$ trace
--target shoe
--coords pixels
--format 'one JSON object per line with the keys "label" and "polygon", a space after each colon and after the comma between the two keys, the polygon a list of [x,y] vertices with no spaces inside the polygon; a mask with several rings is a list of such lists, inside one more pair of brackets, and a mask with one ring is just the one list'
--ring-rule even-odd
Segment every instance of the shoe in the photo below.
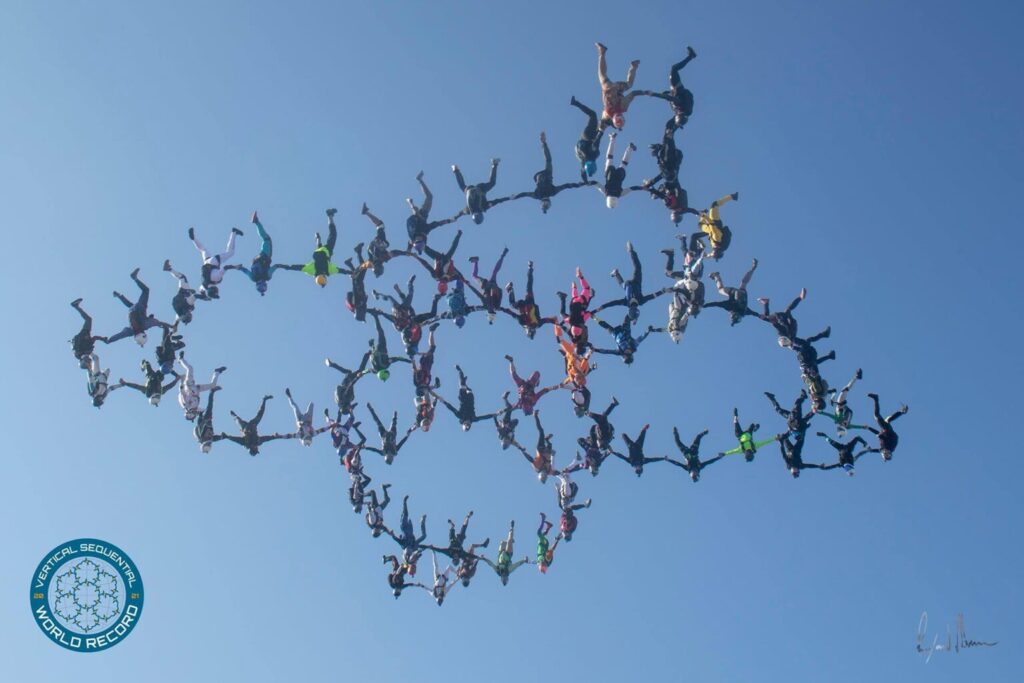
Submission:
{"label": "shoe", "polygon": [[328,208],[325,213],[329,218],[333,218],[336,214],[338,209],[334,208]]}
{"label": "shoe", "polygon": [[236,227],[232,227],[232,233],[239,236],[244,236],[244,232]]}

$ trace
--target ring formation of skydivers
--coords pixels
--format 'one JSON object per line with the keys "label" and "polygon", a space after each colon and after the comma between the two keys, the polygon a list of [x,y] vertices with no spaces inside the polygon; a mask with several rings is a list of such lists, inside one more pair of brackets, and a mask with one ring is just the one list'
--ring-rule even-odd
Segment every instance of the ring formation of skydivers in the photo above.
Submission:
{"label": "ring formation of skydivers", "polygon": [[[598,73],[604,105],[600,115],[572,96],[570,104],[586,115],[586,124],[575,147],[580,181],[556,185],[546,135],[539,135],[545,167],[534,174],[535,189],[499,198],[488,197],[496,185],[499,159],[491,159],[488,181],[468,185],[458,166],[451,167],[466,206],[451,218],[431,220],[433,196],[422,172],[415,176],[424,196],[419,204],[408,198],[407,249],[392,249],[383,222],[364,204],[361,212],[372,223],[374,235],[368,244],[356,244],[353,257],[337,263],[335,209],[327,209],[327,239],[317,234],[309,262],[289,265],[274,262],[273,241],[255,212],[251,219],[261,243],[249,266],[229,264],[242,231],[232,227],[224,252],[209,251],[192,228],[187,232],[202,259],[198,288],[168,261],[162,267],[177,280],[171,324],[149,313],[149,290],[136,268],[130,275],[139,292],[134,301],[117,291],[113,295],[128,308],[128,325],[111,335],[93,335],[91,318],[78,298],[71,304],[85,322],[70,343],[82,369],[88,372],[88,392],[97,408],[115,391],[128,387],[143,394],[155,407],[172,388],[204,454],[220,440],[233,441],[255,456],[269,440],[296,439],[306,446],[326,431],[350,478],[349,497],[355,513],[362,514],[373,536],[388,535],[399,547],[384,558],[393,595],[413,586],[427,591],[439,605],[458,583],[468,587],[482,560],[506,585],[513,571],[528,563],[547,573],[560,542],[570,542],[578,526],[577,512],[590,506],[591,499],[581,500],[573,475],[584,469],[597,476],[604,461],[614,455],[640,476],[648,465],[665,462],[683,469],[695,483],[707,467],[734,453],[751,462],[759,450],[776,441],[785,467],[795,479],[806,469],[854,471],[858,459],[870,452],[890,461],[899,441],[892,423],[908,411],[906,405],[885,416],[878,395],[870,393],[874,424],[855,424],[849,397],[861,371],[840,389],[831,388],[820,373],[820,363],[836,358],[834,350],[820,355],[814,344],[830,336],[830,328],[801,338],[794,312],[807,295],[804,289],[785,308],[772,311],[768,298],[757,299],[762,310],[750,309],[747,288],[758,265],[756,258],[737,286],[727,286],[718,272],[708,274],[721,299],[705,302],[704,260],[723,258],[733,237],[720,212],[738,193],[727,194],[702,210],[692,209],[678,178],[683,155],[674,139],[693,113],[693,95],[680,81],[680,71],[697,56],[693,49],[670,70],[668,91],[632,90],[639,61],[631,62],[626,81],[614,82],[606,76],[605,47],[598,42]],[[265,395],[249,420],[233,412],[236,434],[214,428],[214,398],[226,368],[218,367],[204,384],[186,358],[182,326],[191,322],[198,303],[216,300],[230,270],[245,276],[264,295],[278,270],[306,273],[322,288],[338,274],[349,279],[345,303],[358,322],[372,316],[375,333],[357,366],[349,369],[327,358],[326,365],[342,375],[335,392],[336,411],[325,410],[323,423],[316,427],[313,402],[304,408],[285,390],[296,423],[293,434],[261,433],[260,424],[271,396]],[[592,409],[588,375],[596,368],[592,354],[616,355],[630,365],[644,339],[662,331],[678,344],[690,322],[706,308],[723,308],[734,325],[751,316],[774,327],[780,347],[794,351],[805,387],[787,409],[768,391],[767,400],[786,424],[772,436],[757,423],[744,424],[735,409],[732,418],[735,445],[702,460],[701,447],[707,428],[687,442],[675,426],[672,431],[679,456],[650,455],[644,450],[649,424],[617,443],[610,417],[618,402],[614,396],[604,410]],[[467,258],[470,267],[458,268],[455,257],[463,231],[458,230],[446,248],[427,243],[434,230],[468,216],[479,225],[494,205],[526,198],[537,200],[545,214],[558,192],[585,187],[597,188],[611,209],[629,192],[645,192],[664,203],[677,226],[685,214],[695,214],[699,231],[677,236],[680,260],[674,248],[663,248],[669,285],[645,292],[641,262],[629,241],[625,246],[633,268],[628,280],[616,269],[610,274],[623,291],[620,297],[596,305],[592,286],[578,267],[569,293],[559,292],[558,315],[542,315],[533,291],[534,265],[529,261],[521,298],[510,281],[503,288],[497,280],[508,250],[504,249],[488,272],[476,256]],[[390,484],[374,489],[364,469],[364,452],[375,453],[390,466],[414,432],[430,430],[439,402],[467,432],[480,421],[493,423],[502,449],[519,451],[542,483],[554,478],[560,519],[552,539],[555,523],[540,512],[535,556],[516,559],[514,520],[492,559],[485,554],[490,538],[466,545],[471,510],[459,526],[449,519],[447,543],[427,544],[426,515],[414,527],[405,495],[397,530],[386,523]],[[439,325],[450,320],[459,328],[476,312],[493,322],[500,313],[513,319],[531,339],[548,324],[565,365],[565,379],[542,388],[539,371],[521,374],[512,356],[506,356],[514,387],[494,410],[480,414],[466,373],[458,365],[458,396],[443,396],[433,366]],[[617,166],[614,142],[637,95],[666,100],[672,109],[660,142],[650,146],[659,174],[637,186],[625,187],[626,168],[636,145],[629,144]],[[385,382],[397,362],[410,364],[415,392],[416,421],[400,431],[397,410],[389,421],[369,403],[365,406],[380,439],[379,447],[366,437],[355,414],[357,383],[372,375]],[[545,431],[537,403],[547,394],[566,389],[576,416],[590,420],[573,462],[556,468],[553,435]],[[145,347],[150,329],[160,335],[154,362],[142,360],[140,381],[110,381],[110,370],[102,367],[95,347],[131,337]],[[366,274],[381,276],[388,261],[402,257],[418,262],[436,284],[429,310],[418,313],[413,305],[415,276],[392,292],[367,291]],[[840,440],[816,431],[835,451],[829,462],[806,462],[803,453],[807,434],[816,416],[828,418]],[[633,334],[642,307],[662,297],[668,301],[668,324]],[[532,452],[517,439],[518,414],[532,418],[538,437]],[[417,563],[426,551],[431,551],[433,575],[425,582],[416,581]],[[385,324],[398,331],[405,355],[392,355]],[[590,342],[590,321],[610,334],[611,345]],[[603,182],[595,179],[602,137],[608,129]],[[871,432],[876,444],[867,443],[864,432]],[[371,296],[386,308],[370,306]]]}

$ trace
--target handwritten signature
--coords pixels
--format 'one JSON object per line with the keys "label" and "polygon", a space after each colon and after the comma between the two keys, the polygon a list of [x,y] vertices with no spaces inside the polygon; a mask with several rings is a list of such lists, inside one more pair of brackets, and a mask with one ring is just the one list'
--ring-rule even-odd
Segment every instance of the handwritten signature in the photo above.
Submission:
{"label": "handwritten signature", "polygon": [[952,652],[959,653],[961,649],[976,647],[992,647],[998,644],[998,641],[990,642],[972,640],[967,637],[964,624],[964,618],[962,613],[957,614],[957,630],[955,641],[947,623],[947,639],[944,644],[940,643],[938,633],[934,638],[930,647],[924,646],[928,623],[928,616],[926,610],[921,617],[918,630],[916,650],[919,654],[926,655],[925,663],[928,663],[935,652]]}

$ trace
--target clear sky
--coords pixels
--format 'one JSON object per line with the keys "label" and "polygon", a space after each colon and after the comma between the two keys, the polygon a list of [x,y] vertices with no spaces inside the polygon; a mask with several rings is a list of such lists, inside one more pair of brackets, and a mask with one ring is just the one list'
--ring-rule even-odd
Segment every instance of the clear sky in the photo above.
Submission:
{"label": "clear sky", "polygon": [[[802,681],[1017,680],[1024,672],[1019,525],[1022,513],[1015,411],[1021,384],[1021,230],[1015,206],[1022,176],[1020,4],[1016,3],[670,3],[164,3],[5,3],[0,11],[0,175],[6,256],[0,279],[4,310],[1,511],[9,527],[0,574],[0,677],[4,680],[365,680],[524,681],[549,676],[594,680]],[[154,311],[168,317],[173,281],[159,269],[165,257],[198,276],[187,226],[218,246],[233,224],[250,231],[239,241],[238,262],[249,262],[258,244],[247,217],[258,208],[282,261],[305,261],[326,208],[337,206],[341,253],[373,234],[358,210],[364,199],[388,222],[393,243],[400,243],[416,172],[424,169],[440,216],[461,206],[449,165],[482,179],[489,157],[502,157],[497,195],[530,189],[541,160],[537,134],[547,131],[561,183],[573,178],[581,115],[567,105],[571,94],[597,105],[594,40],[606,42],[613,78],[639,58],[638,88],[661,88],[688,44],[700,54],[683,74],[696,99],[695,114],[677,140],[686,155],[681,177],[695,206],[737,189],[742,200],[724,209],[736,236],[720,271],[732,283],[759,257],[750,293],[784,303],[805,285],[810,295],[798,311],[803,331],[831,324],[838,360],[823,367],[833,386],[866,372],[851,401],[858,418],[870,417],[865,391],[877,390],[887,411],[909,403],[895,459],[864,458],[855,477],[812,471],[794,482],[771,447],[750,464],[733,458],[714,465],[696,485],[675,468],[651,466],[640,480],[618,462],[576,480],[594,503],[546,576],[525,567],[504,587],[482,571],[439,609],[422,593],[392,598],[380,560],[395,544],[371,537],[346,503],[347,481],[328,442],[272,444],[256,459],[228,443],[201,455],[172,397],[156,410],[125,390],[94,410],[66,342],[81,324],[67,302],[81,295],[102,333],[123,327],[125,310],[109,292],[135,293],[127,274],[137,265],[153,288]],[[707,426],[706,454],[731,447],[731,409],[781,432],[762,391],[789,402],[801,386],[795,360],[756,319],[730,328],[725,315],[709,309],[676,347],[663,334],[645,343],[633,367],[605,357],[591,379],[596,407],[618,395],[617,431],[633,434],[650,421],[649,451],[669,454],[673,424],[689,437]],[[326,407],[336,378],[322,358],[354,363],[371,335],[342,308],[343,280],[320,291],[307,277],[282,273],[264,299],[236,276],[186,330],[190,357],[201,373],[225,364],[217,427],[232,428],[227,409],[251,416],[264,393],[275,393],[264,425],[283,431],[292,425],[283,390]],[[660,204],[634,194],[610,212],[592,189],[558,196],[548,216],[529,200],[497,207],[480,227],[466,221],[460,255],[491,264],[505,244],[511,249],[501,278],[522,285],[528,258],[537,262],[537,293],[547,314],[579,263],[604,299],[616,294],[610,268],[627,268],[626,239],[642,254],[649,284],[662,284],[660,254],[676,233]],[[518,554],[533,553],[536,516],[555,512],[555,495],[482,424],[466,434],[443,415],[429,434],[415,434],[392,468],[370,459],[369,475],[412,495],[412,514],[428,513],[431,538],[443,543],[446,520],[477,510],[469,535],[499,540],[512,517],[519,521]],[[142,622],[127,641],[97,656],[75,655],[48,643],[32,622],[25,590],[37,562],[54,545],[79,536],[107,539],[131,554],[148,589]],[[454,395],[456,362],[468,371],[482,410],[497,406],[509,383],[504,353],[555,382],[561,361],[547,332],[530,343],[513,322],[472,319],[462,331],[447,323],[438,332],[442,393]],[[1001,645],[923,661],[912,649],[923,610],[939,633],[963,611],[970,637]],[[654,175],[647,151],[668,115],[664,102],[636,101],[619,141],[638,143],[631,179]],[[541,403],[562,464],[585,428],[558,394]],[[412,420],[411,383],[401,370],[386,384],[364,381],[358,396]],[[140,350],[127,340],[102,354],[115,373],[136,381]],[[665,302],[645,307],[640,324],[665,324]],[[380,286],[407,279],[412,265],[389,266]],[[815,440],[804,452],[809,461],[833,457]]]}

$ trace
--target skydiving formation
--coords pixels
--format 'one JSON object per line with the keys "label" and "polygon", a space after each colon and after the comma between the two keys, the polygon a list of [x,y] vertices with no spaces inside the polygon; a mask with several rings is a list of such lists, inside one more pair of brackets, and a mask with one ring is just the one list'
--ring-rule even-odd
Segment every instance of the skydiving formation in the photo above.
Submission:
{"label": "skydiving formation", "polygon": [[[594,477],[622,461],[636,475],[687,476],[697,484],[715,462],[775,458],[775,442],[786,470],[796,480],[807,470],[838,471],[853,476],[859,458],[874,453],[892,461],[899,439],[893,424],[909,411],[906,404],[885,416],[880,396],[870,392],[871,416],[854,421],[855,388],[866,376],[861,369],[839,389],[832,388],[820,370],[837,352],[820,353],[815,344],[831,337],[831,328],[801,338],[794,311],[808,299],[805,288],[784,308],[772,310],[768,297],[756,298],[761,310],[751,309],[748,291],[759,263],[755,257],[744,270],[707,274],[713,290],[706,291],[704,265],[724,260],[734,235],[723,220],[721,207],[740,198],[736,191],[692,209],[679,177],[684,156],[678,139],[693,128],[694,95],[681,81],[681,71],[698,57],[692,47],[670,68],[668,91],[634,89],[640,61],[630,61],[624,82],[608,78],[607,47],[596,42],[600,112],[571,95],[569,105],[586,116],[569,182],[559,182],[546,133],[539,133],[544,166],[532,176],[532,189],[497,196],[499,158],[474,161],[475,172],[488,167],[487,180],[468,184],[458,164],[451,167],[463,206],[453,216],[431,219],[434,197],[421,172],[415,176],[423,202],[405,198],[407,245],[396,249],[388,239],[385,222],[363,204],[360,211],[373,231],[344,258],[338,256],[337,209],[327,208],[327,238],[316,232],[311,260],[300,264],[275,263],[272,238],[255,211],[250,218],[259,240],[249,266],[228,262],[247,245],[244,231],[231,227],[224,252],[209,251],[191,227],[186,233],[200,255],[199,273],[192,278],[164,262],[177,285],[165,320],[150,311],[150,290],[137,267],[128,274],[138,291],[135,301],[115,290],[114,295],[128,310],[128,325],[99,333],[81,298],[71,302],[83,325],[70,341],[77,364],[87,373],[88,396],[97,409],[117,390],[132,388],[156,408],[172,389],[202,453],[231,448],[217,442],[233,442],[254,458],[272,440],[293,440],[307,447],[328,438],[349,478],[349,501],[376,538],[390,538],[399,548],[383,555],[387,585],[397,599],[410,587],[421,588],[440,607],[459,585],[468,590],[481,562],[506,586],[514,572],[529,563],[550,574],[557,548],[574,540],[581,512],[594,502],[580,497],[575,475],[584,469]],[[358,323],[373,321],[363,355],[342,365],[328,357],[325,366],[341,375],[319,425],[312,397],[299,400],[284,388],[295,427],[293,433],[260,432],[260,424],[274,396],[265,394],[248,420],[231,411],[237,430],[227,433],[213,410],[227,367],[216,367],[203,384],[192,364],[184,330],[203,309],[250,282],[264,297],[275,274],[293,272],[311,276],[317,288],[343,289],[338,301]],[[611,420],[618,398],[596,395],[601,385],[597,359],[634,366],[643,347],[658,343],[660,332],[679,345],[690,322],[707,309],[723,310],[703,317],[772,329],[782,353],[794,353],[801,384],[794,396],[764,392],[778,420],[777,427],[741,419],[738,408],[731,414],[732,434],[711,450],[709,425],[625,425],[618,431]],[[478,226],[501,203],[533,199],[546,215],[556,195],[587,187],[597,190],[610,210],[633,192],[663,202],[675,227],[692,220],[676,244],[662,249],[668,285],[659,272],[644,285],[644,263],[630,241],[625,244],[630,269],[610,272],[616,294],[601,302],[578,265],[568,287],[542,309],[534,290],[534,261],[514,258],[508,247],[478,256],[459,254],[462,229],[443,237],[441,229],[467,217]],[[459,525],[448,519],[448,538],[429,542],[427,514],[415,525],[409,511],[412,494],[404,494],[396,528],[389,482],[376,486],[366,467],[393,468],[405,443],[425,438],[435,420],[454,420],[462,431],[494,428],[502,453],[520,453],[541,485],[555,484],[556,512],[540,511],[535,558],[515,550],[515,519],[495,548],[483,533],[469,534],[472,510]],[[462,366],[441,364],[445,347],[475,313],[492,324],[500,320],[518,326],[544,353],[560,355],[558,376],[543,377],[534,360],[522,364],[505,354],[511,384],[501,397],[476,395]],[[614,154],[631,106],[665,107],[666,122],[649,147],[658,172],[638,185],[625,184],[635,141],[624,142],[621,159]],[[100,360],[97,342],[107,345],[129,338],[145,349],[152,329],[158,336],[154,355],[141,360],[135,374],[112,383]],[[357,402],[357,389],[366,382],[389,382],[412,395],[415,416]],[[581,422],[571,450],[545,427],[541,417],[568,404]],[[420,274],[421,302],[416,303],[416,274],[389,290],[378,283],[387,264],[402,258]],[[669,320],[661,327],[640,318],[667,303]],[[502,267],[519,277],[525,260],[525,287],[502,281]],[[429,550],[431,563],[417,580],[418,563]],[[363,423],[376,427],[379,445],[364,434]],[[604,178],[596,174],[604,143]],[[726,414],[716,438],[728,434]],[[713,480],[724,474],[720,463],[711,471]],[[547,324],[554,332],[536,335]]]}

